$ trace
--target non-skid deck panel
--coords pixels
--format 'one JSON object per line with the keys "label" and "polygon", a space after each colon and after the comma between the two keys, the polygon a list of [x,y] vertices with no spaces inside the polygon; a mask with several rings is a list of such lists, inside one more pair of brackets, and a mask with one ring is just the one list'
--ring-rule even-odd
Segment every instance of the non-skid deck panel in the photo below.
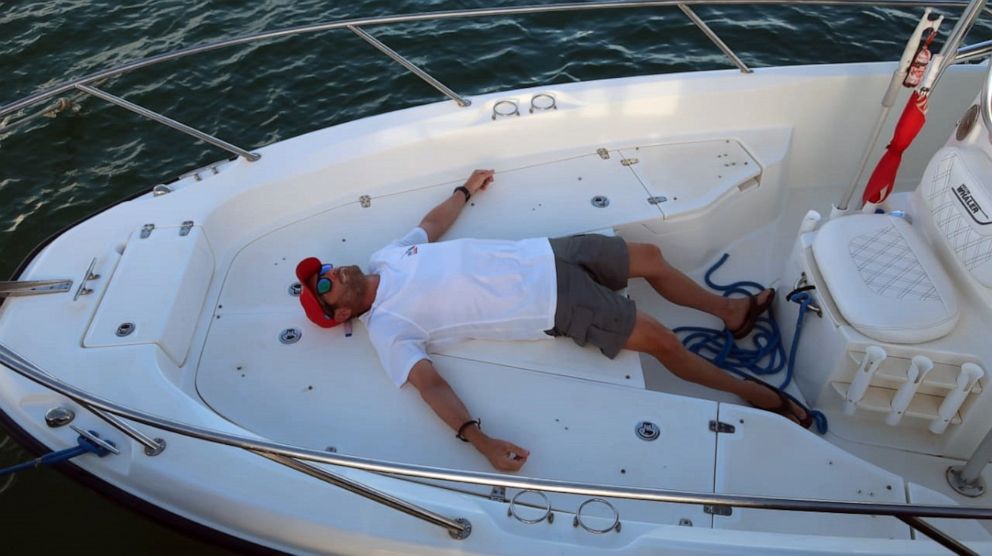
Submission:
{"label": "non-skid deck panel", "polygon": [[[211,408],[238,425],[272,440],[318,449],[334,448],[341,453],[408,463],[491,472],[491,467],[470,445],[456,440],[453,433],[430,409],[411,386],[396,389],[379,366],[363,328],[356,325],[353,337],[346,338],[341,329],[323,330],[304,328],[302,338],[293,345],[280,344],[277,335],[285,327],[304,327],[303,316],[294,314],[249,315],[229,314],[216,320],[197,375],[197,391]],[[508,439],[532,451],[523,475],[585,482],[712,492],[715,439],[707,424],[716,416],[717,406],[714,402],[585,381],[445,356],[434,356],[436,366],[491,436]],[[710,517],[699,507],[621,501],[616,504],[623,517],[675,525],[683,518],[708,527]],[[638,422],[647,420],[659,425],[661,437],[648,443],[634,434]],[[554,507],[573,512],[582,499],[553,495]],[[485,495],[488,487],[468,487]]]}
{"label": "non-skid deck panel", "polygon": [[[604,160],[595,155],[500,172],[488,190],[477,194],[442,239],[472,238],[519,239],[534,237],[552,237],[609,228],[625,223],[661,219],[661,210],[647,201],[648,193],[629,169],[621,165],[615,158]],[[416,226],[429,210],[450,196],[458,181],[370,199],[367,208],[363,208],[357,197],[325,211],[273,231],[250,243],[236,256],[228,272],[229,277],[253,276],[251,280],[227,279],[219,303],[225,310],[250,311],[290,308],[297,300],[287,297],[287,288],[295,279],[293,272],[296,262],[307,256],[317,256],[338,266],[352,264],[365,266],[371,254]],[[606,197],[608,205],[602,208],[592,205],[596,196]],[[328,189],[334,189],[333,176],[328,176]]]}
{"label": "non-skid deck panel", "polygon": [[[373,198],[369,207],[363,208],[357,200],[289,225],[256,240],[243,249],[231,264],[215,313],[215,322],[235,314],[283,314],[294,318],[302,315],[298,299],[288,293],[295,280],[294,265],[304,257],[315,255],[337,265],[357,264],[364,267],[371,253],[411,229],[430,208],[449,195],[456,182],[409,192]],[[604,161],[596,154],[501,172],[489,190],[477,195],[481,202],[468,206],[444,239],[462,237],[517,238],[564,235],[572,233],[610,229],[614,223],[661,217],[657,207],[648,203],[645,190],[627,167],[622,166],[616,157]],[[514,343],[472,341],[452,348],[448,353],[456,357],[643,388],[639,358],[627,352],[611,361],[591,347],[580,348],[568,340]],[[610,200],[607,207],[598,208],[589,201],[600,193]],[[297,327],[305,332],[322,333],[305,321]],[[207,337],[208,346],[219,333],[215,326]]]}
{"label": "non-skid deck panel", "polygon": [[[757,413],[741,406],[720,404],[720,420],[735,426],[734,434],[720,434],[717,452],[715,487],[717,491],[729,494],[858,502],[903,504],[908,502],[905,482],[901,477],[854,456],[810,432],[793,424],[782,427],[784,418],[767,412]],[[735,509],[730,517],[714,517],[715,528],[845,536],[902,539],[910,539],[910,527],[895,518],[806,512],[793,512],[750,509]]]}

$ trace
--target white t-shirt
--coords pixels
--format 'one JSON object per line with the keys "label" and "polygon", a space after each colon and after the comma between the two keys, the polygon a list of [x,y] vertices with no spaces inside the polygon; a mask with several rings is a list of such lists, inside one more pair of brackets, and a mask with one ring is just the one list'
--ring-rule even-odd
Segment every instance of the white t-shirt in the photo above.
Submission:
{"label": "white t-shirt", "polygon": [[426,232],[418,227],[371,255],[368,272],[381,276],[373,306],[359,318],[366,324],[372,342],[387,373],[397,386],[404,385],[412,367],[427,356],[428,349],[435,351],[467,339],[531,340],[551,338],[544,331],[553,328],[557,298],[556,277],[553,254],[547,239],[540,238],[517,241],[462,239],[429,244]]}

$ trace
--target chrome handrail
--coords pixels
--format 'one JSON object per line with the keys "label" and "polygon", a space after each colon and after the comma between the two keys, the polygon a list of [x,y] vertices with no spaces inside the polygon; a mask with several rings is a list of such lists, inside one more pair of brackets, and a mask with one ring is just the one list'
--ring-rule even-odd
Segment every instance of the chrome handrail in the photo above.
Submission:
{"label": "chrome handrail", "polygon": [[931,83],[936,83],[947,68],[954,64],[961,44],[964,38],[973,26],[979,15],[985,8],[986,1],[975,1],[970,3],[963,12],[950,32],[939,53],[935,56],[937,64],[935,68],[928,68],[928,72],[935,70],[936,76]]}
{"label": "chrome handrail", "polygon": [[460,96],[431,76],[423,70],[387,46],[369,33],[357,26],[347,26],[348,29],[377,49],[395,61],[399,63],[416,75],[456,102],[460,107],[466,107],[471,105],[470,101]]}
{"label": "chrome handrail", "polygon": [[[9,124],[6,117],[36,103],[46,100],[73,89],[95,96],[147,118],[186,133],[215,146],[234,153],[250,162],[258,160],[260,155],[233,145],[197,129],[90,86],[100,81],[158,63],[229,46],[314,32],[346,28],[453,100],[461,107],[471,106],[471,102],[458,94],[361,28],[363,26],[465,18],[596,10],[674,6],[679,8],[697,28],[719,48],[742,73],[748,74],[753,72],[720,37],[691,9],[688,5],[733,5],[788,4],[898,6],[903,7],[939,5],[950,6],[969,5],[958,0],[891,0],[879,2],[860,0],[731,0],[641,0],[627,1],[576,3],[446,11],[405,15],[355,19],[311,25],[255,34],[191,47],[177,51],[147,58],[85,76],[39,92],[0,108],[0,130],[8,129],[38,115],[32,115]],[[953,56],[947,59],[947,65],[956,61]],[[953,53],[957,53],[957,43],[953,43]]]}
{"label": "chrome handrail", "polygon": [[194,46],[138,60],[112,68],[100,71],[56,85],[0,107],[0,118],[34,104],[74,89],[79,85],[86,85],[100,80],[119,76],[152,65],[222,48],[260,41],[344,28],[467,18],[616,9],[710,5],[763,5],[796,4],[846,6],[925,7],[930,6],[965,7],[970,3],[964,0],[886,0],[879,1],[859,0],[641,0],[634,1],[574,3],[444,11],[402,15],[359,18],[314,24],[252,34]]}
{"label": "chrome handrail", "polygon": [[252,153],[182,123],[157,113],[91,86],[79,84],[75,87],[81,91],[101,99],[152,120],[187,134],[235,154],[253,162],[261,157],[256,153]]}
{"label": "chrome handrail", "polygon": [[331,484],[372,500],[389,507],[446,529],[453,538],[460,540],[467,538],[471,531],[471,524],[464,518],[449,518],[358,482],[286,456],[251,450],[254,453],[297,471]]}
{"label": "chrome handrail", "polygon": [[954,59],[955,64],[971,62],[992,55],[992,40],[988,40],[959,48],[958,52]]}
{"label": "chrome handrail", "polygon": [[[950,506],[915,506],[904,504],[878,504],[699,493],[581,483],[455,470],[333,454],[204,429],[121,406],[88,393],[56,379],[0,343],[0,362],[20,375],[76,401],[115,428],[144,446],[146,454],[152,456],[165,449],[165,440],[147,436],[121,418],[191,438],[241,448],[447,529],[453,538],[466,539],[472,527],[465,519],[452,519],[297,460],[302,460],[346,467],[377,473],[507,488],[527,489],[597,497],[606,497],[661,502],[864,515],[886,515],[896,517],[955,552],[968,554],[968,549],[924,521],[921,517],[992,519],[992,508],[965,508]],[[106,79],[155,64],[229,46],[345,27],[458,103],[467,107],[470,102],[360,28],[368,26],[463,18],[628,8],[677,6],[744,74],[752,71],[688,6],[692,5],[747,5],[770,4],[856,5],[911,7],[934,6],[973,6],[961,19],[973,20],[978,10],[989,11],[962,0],[892,0],[876,2],[861,0],[694,0],[645,0],[639,1],[599,2],[462,10],[345,20],[260,33],[191,47],[131,62],[54,86],[0,108],[1,130],[25,120],[8,125],[3,117],[72,90],[84,92],[179,130],[252,161],[260,156],[91,86]],[[957,49],[970,24],[959,22],[941,54],[947,56],[939,69],[956,62],[976,59],[992,52],[992,41]]]}
{"label": "chrome handrail", "polygon": [[[526,489],[584,496],[699,505],[727,506],[742,508],[864,515],[883,515],[901,518],[992,519],[992,507],[973,507],[845,502],[814,499],[798,499],[674,491],[662,489],[573,482],[451,469],[421,465],[407,464],[320,451],[205,429],[122,406],[84,391],[50,375],[0,342],[0,363],[25,378],[65,396],[89,409],[97,409],[168,432],[217,444],[241,448],[283,463],[282,457],[350,468],[374,473],[506,488]],[[427,517],[408,510],[416,507],[408,504],[406,512],[436,524],[437,516]],[[947,536],[927,524],[925,534]],[[374,500],[379,492],[362,492],[359,484],[358,493]]]}
{"label": "chrome handrail", "polygon": [[677,6],[690,20],[699,29],[739,68],[742,73],[754,73],[752,71],[721,38],[689,7],[681,3]]}

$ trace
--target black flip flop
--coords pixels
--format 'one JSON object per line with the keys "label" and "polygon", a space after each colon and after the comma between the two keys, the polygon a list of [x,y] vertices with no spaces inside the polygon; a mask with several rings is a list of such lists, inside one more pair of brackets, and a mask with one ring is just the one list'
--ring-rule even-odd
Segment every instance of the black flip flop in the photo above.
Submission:
{"label": "black flip flop", "polygon": [[[772,412],[783,416],[787,418],[794,417],[798,422],[798,424],[804,428],[809,429],[814,422],[813,414],[811,410],[794,397],[770,384],[757,378],[748,375],[744,375],[743,380],[757,383],[775,392],[781,403],[774,408],[762,408],[750,403],[752,407]],[[805,413],[805,417],[801,419],[792,408],[789,402],[793,403]]]}
{"label": "black flip flop", "polygon": [[770,294],[765,301],[761,303],[757,303],[757,295],[749,295],[749,306],[744,320],[738,328],[730,331],[734,339],[742,339],[752,332],[757,323],[759,317],[767,311],[771,307],[774,300],[776,292],[774,288],[770,288]]}

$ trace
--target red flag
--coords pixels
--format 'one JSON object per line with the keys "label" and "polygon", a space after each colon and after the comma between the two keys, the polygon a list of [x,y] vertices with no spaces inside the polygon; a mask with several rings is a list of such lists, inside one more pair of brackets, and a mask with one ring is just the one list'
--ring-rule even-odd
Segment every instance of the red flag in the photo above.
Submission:
{"label": "red flag", "polygon": [[869,179],[863,195],[863,202],[880,203],[892,192],[897,172],[902,159],[903,152],[908,148],[925,124],[928,98],[914,91],[908,101],[897,123],[892,139]]}

